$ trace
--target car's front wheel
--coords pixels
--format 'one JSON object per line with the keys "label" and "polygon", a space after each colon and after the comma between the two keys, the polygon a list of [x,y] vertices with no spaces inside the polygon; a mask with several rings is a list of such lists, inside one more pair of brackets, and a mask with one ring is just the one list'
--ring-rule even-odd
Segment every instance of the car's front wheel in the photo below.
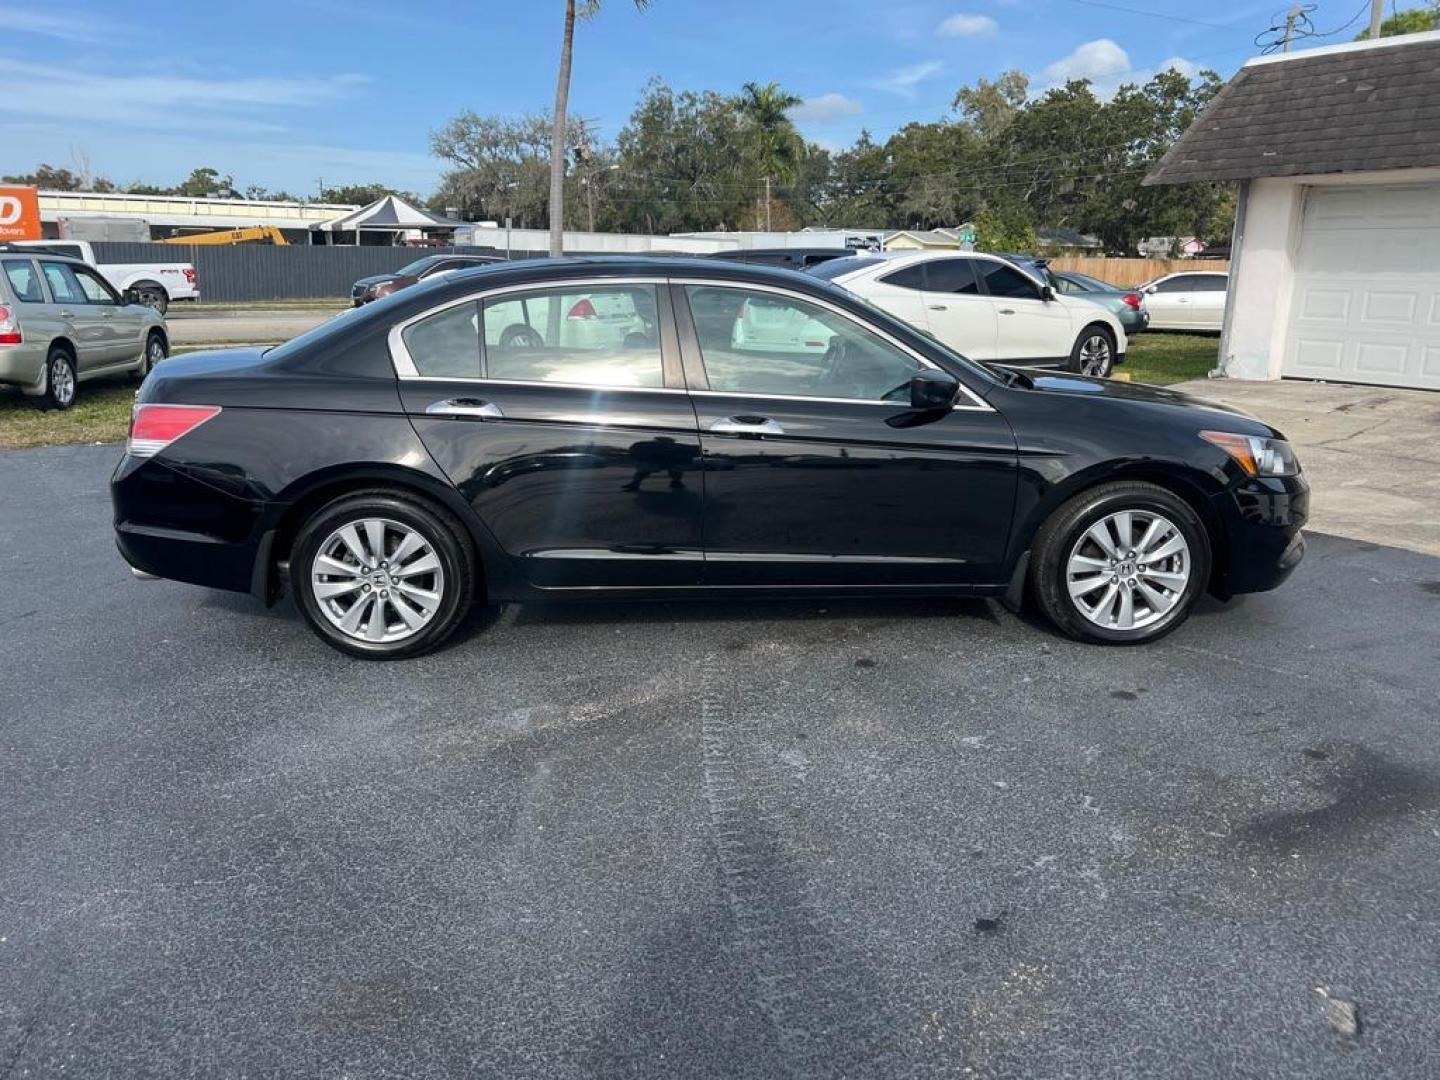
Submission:
{"label": "car's front wheel", "polygon": [[443,510],[392,491],[376,490],[347,495],[327,504],[306,521],[296,538],[289,574],[298,604],[313,630],[326,642],[347,654],[370,659],[393,659],[418,655],[437,647],[454,632],[470,608],[475,589],[476,570],[473,552],[461,526]]}
{"label": "car's front wheel", "polygon": [[1116,353],[1115,339],[1109,330],[1103,326],[1093,325],[1085,329],[1078,337],[1073,347],[1068,367],[1072,372],[1095,377],[1108,377],[1113,370]]}
{"label": "car's front wheel", "polygon": [[164,336],[158,331],[151,331],[147,338],[140,362],[133,374],[136,379],[143,380],[153,368],[168,357],[168,349]]}
{"label": "car's front wheel", "polygon": [[1036,598],[1051,621],[1066,634],[1084,641],[1111,644],[1137,644],[1157,639],[1182,624],[1208,580],[1211,556],[1208,535],[1203,524],[1185,499],[1158,485],[1133,480],[1102,485],[1076,496],[1058,508],[1041,529],[1034,548],[1033,581]]}

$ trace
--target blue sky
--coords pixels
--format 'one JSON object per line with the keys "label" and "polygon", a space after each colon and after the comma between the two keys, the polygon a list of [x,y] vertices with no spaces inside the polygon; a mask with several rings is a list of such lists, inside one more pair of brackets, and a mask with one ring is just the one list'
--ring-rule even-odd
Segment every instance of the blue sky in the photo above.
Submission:
{"label": "blue sky", "polygon": [[[82,162],[117,181],[175,182],[196,165],[210,165],[247,183],[312,195],[318,186],[377,180],[429,193],[442,168],[428,153],[428,132],[462,109],[508,114],[542,110],[552,101],[562,0],[253,0],[243,3],[179,0],[141,6],[116,0],[0,0],[0,172],[29,171],[37,161],[72,167]],[[641,14],[629,0],[607,0],[600,15],[578,29],[571,113],[596,120],[607,138],[619,131],[647,78],[658,75],[678,88],[734,90],[747,80],[776,81],[807,100],[794,116],[808,138],[841,147],[865,127],[881,137],[909,120],[944,116],[957,87],[1014,67],[1030,73],[1036,87],[1088,74],[1105,93],[1122,81],[1142,81],[1159,66],[1212,67],[1227,76],[1255,50],[1252,37],[1271,23],[1282,0],[1231,0],[1203,5],[1167,0],[729,0],[656,0]],[[1312,19],[1323,31],[1346,22],[1357,0],[1322,0]]]}

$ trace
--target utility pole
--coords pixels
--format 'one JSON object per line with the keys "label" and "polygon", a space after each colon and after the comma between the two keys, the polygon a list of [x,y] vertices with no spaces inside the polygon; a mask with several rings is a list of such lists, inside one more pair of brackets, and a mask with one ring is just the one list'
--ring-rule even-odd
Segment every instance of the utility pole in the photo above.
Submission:
{"label": "utility pole", "polygon": [[771,178],[766,176],[764,182],[765,231],[771,231],[772,220],[771,219]]}
{"label": "utility pole", "polygon": [[[1302,10],[1301,5],[1297,2],[1289,8],[1286,15],[1284,36],[1282,42],[1282,52],[1289,53],[1295,23]],[[1372,0],[1372,4],[1383,4],[1383,0]]]}
{"label": "utility pole", "polygon": [[1372,41],[1380,40],[1384,9],[1384,0],[1371,0],[1371,13],[1368,39]]}

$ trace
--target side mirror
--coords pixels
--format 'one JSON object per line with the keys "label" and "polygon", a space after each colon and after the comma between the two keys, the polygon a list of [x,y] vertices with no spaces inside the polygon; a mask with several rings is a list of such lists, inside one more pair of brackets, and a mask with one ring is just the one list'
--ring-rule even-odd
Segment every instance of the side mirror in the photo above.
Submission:
{"label": "side mirror", "polygon": [[1147,295],[1155,295],[1158,291],[1158,286],[1152,284],[1144,287],[1141,291]]}
{"label": "side mirror", "polygon": [[935,369],[926,369],[916,373],[910,381],[910,391],[911,407],[918,410],[932,410],[948,408],[953,404],[959,388],[959,383],[956,377],[947,372]]}
{"label": "side mirror", "polygon": [[122,296],[123,303],[126,305],[136,305],[142,303],[139,292],[134,286],[124,289]]}
{"label": "side mirror", "polygon": [[1055,299],[1055,291],[1050,285],[1046,284],[1041,286],[1041,299],[1045,301],[1051,301]]}

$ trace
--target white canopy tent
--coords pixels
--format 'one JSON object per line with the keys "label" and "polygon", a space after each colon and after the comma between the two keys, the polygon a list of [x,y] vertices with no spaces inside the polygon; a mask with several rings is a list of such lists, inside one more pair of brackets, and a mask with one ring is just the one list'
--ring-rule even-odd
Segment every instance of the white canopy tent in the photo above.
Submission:
{"label": "white canopy tent", "polygon": [[[365,243],[364,234],[368,233],[375,237],[384,236],[384,240],[372,240],[371,243],[393,244],[401,233],[416,231],[426,234],[440,231],[451,232],[465,223],[442,216],[416,206],[394,195],[388,195],[366,206],[337,218],[312,226],[312,241],[321,244]],[[346,234],[354,234],[347,241]]]}

